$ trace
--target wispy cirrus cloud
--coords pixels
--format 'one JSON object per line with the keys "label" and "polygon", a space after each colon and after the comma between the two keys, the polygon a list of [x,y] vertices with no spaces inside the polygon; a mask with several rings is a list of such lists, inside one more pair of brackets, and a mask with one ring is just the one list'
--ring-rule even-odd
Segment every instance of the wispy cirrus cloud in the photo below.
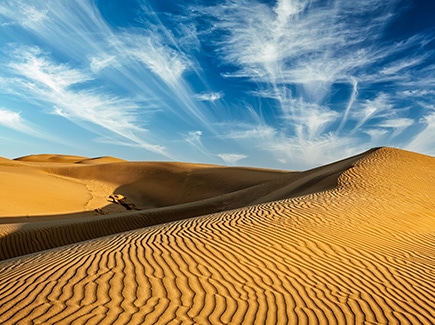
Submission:
{"label": "wispy cirrus cloud", "polygon": [[120,68],[120,64],[117,60],[115,55],[101,54],[99,55],[93,56],[89,58],[90,64],[90,70],[91,70],[93,74],[97,74],[105,68],[108,67]]}
{"label": "wispy cirrus cloud", "polygon": [[3,6],[0,6],[0,15],[7,17],[14,17],[14,19],[2,23],[0,24],[4,26],[13,25],[18,25],[26,28],[30,28],[34,29],[39,27],[45,23],[47,18],[47,14],[48,10],[40,10],[30,4],[26,3],[22,1],[5,1]]}
{"label": "wispy cirrus cloud", "polygon": [[[115,29],[107,24],[93,2],[80,3],[49,1],[36,1],[30,4],[19,0],[20,12],[16,11],[12,2],[0,3],[0,15],[9,23],[24,29],[31,35],[42,41],[43,46],[14,44],[11,36],[11,45],[14,49],[9,57],[8,73],[12,72],[13,76],[8,76],[9,87],[6,91],[10,94],[19,93],[26,97],[52,107],[50,112],[66,118],[87,129],[97,133],[102,128],[131,141],[131,143],[167,157],[171,156],[160,143],[169,141],[158,141],[149,130],[155,125],[150,123],[150,116],[158,111],[165,112],[182,120],[185,125],[200,124],[205,129],[211,129],[206,111],[200,101],[195,100],[195,92],[184,79],[184,73],[189,70],[195,71],[197,64],[182,51],[182,47],[186,47],[187,39],[178,41],[158,19],[151,20],[144,28],[125,28]],[[36,17],[43,17],[33,24],[27,22]],[[151,11],[144,14],[154,17],[158,17]],[[55,49],[56,55],[51,51],[43,50],[43,48]],[[25,16],[32,14],[33,18]],[[121,140],[117,143],[127,143]]]}
{"label": "wispy cirrus cloud", "polygon": [[204,101],[213,102],[218,100],[222,98],[224,94],[221,92],[209,92],[207,93],[200,93],[195,95],[195,97],[197,100]]}
{"label": "wispy cirrus cloud", "polygon": [[188,59],[184,56],[182,52],[178,52],[163,43],[159,36],[146,36],[138,34],[124,34],[120,45],[125,54],[137,61],[142,63],[155,75],[161,78],[166,85],[172,88],[178,88],[182,75],[188,67]]}
{"label": "wispy cirrus cloud", "polygon": [[409,118],[397,118],[395,119],[388,119],[383,121],[378,124],[378,126],[382,128],[393,129],[394,131],[392,135],[393,138],[401,133],[407,128],[414,124],[414,120]]}
{"label": "wispy cirrus cloud", "polygon": [[22,116],[22,112],[6,108],[0,106],[0,125],[15,131],[19,133],[25,134],[39,139],[46,140],[53,142],[61,143],[67,145],[72,145],[68,140],[66,141],[54,136],[31,121],[30,121]]}
{"label": "wispy cirrus cloud", "polygon": [[203,134],[204,133],[200,130],[195,130],[197,131],[190,131],[186,134],[183,136],[183,140],[189,144],[192,147],[203,155],[207,157],[211,157],[211,154],[205,147],[202,142],[201,138]]}
{"label": "wispy cirrus cloud", "polygon": [[23,119],[20,113],[3,108],[0,107],[0,125],[13,129],[13,130],[33,135],[37,135],[38,133],[31,127],[30,127],[28,122]]}
{"label": "wispy cirrus cloud", "polygon": [[375,129],[368,129],[364,130],[364,133],[368,135],[370,138],[370,142],[375,144],[378,143],[380,144],[377,146],[382,146],[382,142],[384,138],[388,133],[389,132],[385,129],[381,129],[377,128]]}
{"label": "wispy cirrus cloud", "polygon": [[76,69],[73,69],[64,64],[53,64],[45,53],[43,53],[39,47],[17,47],[12,54],[12,60],[9,66],[15,72],[17,77],[24,77],[25,79],[34,81],[55,92],[68,88],[73,85],[83,83],[91,80],[93,78],[85,73]]}
{"label": "wispy cirrus cloud", "polygon": [[413,68],[423,63],[428,57],[428,55],[424,55],[417,57],[413,57],[402,60],[399,60],[394,62],[387,65],[382,69],[381,69],[379,73],[383,75],[392,75],[399,79],[403,79],[403,76],[400,76],[399,72],[403,72],[412,67]]}
{"label": "wispy cirrus cloud", "polygon": [[233,125],[232,130],[230,129],[227,134],[221,135],[222,138],[239,140],[252,139],[256,141],[260,139],[272,139],[277,132],[273,127],[265,125],[242,125],[235,123]]}
{"label": "wispy cirrus cloud", "polygon": [[416,134],[407,145],[406,149],[424,153],[435,156],[435,109],[434,109],[420,119],[419,124],[422,128],[421,131]]}
{"label": "wispy cirrus cloud", "polygon": [[[147,130],[138,125],[135,116],[135,111],[138,107],[138,103],[128,99],[120,99],[100,92],[96,89],[88,88],[84,89],[80,86],[93,79],[87,73],[70,67],[64,64],[58,64],[52,61],[49,56],[36,47],[20,47],[13,50],[12,61],[9,66],[15,78],[20,79],[19,83],[14,80],[16,86],[21,87],[22,91],[35,100],[42,103],[48,103],[52,106],[49,112],[66,118],[76,123],[90,123],[106,129],[147,149],[161,154],[165,154],[164,148],[158,145],[150,144],[144,140]],[[93,130],[92,126],[87,127]]]}
{"label": "wispy cirrus cloud", "polygon": [[236,164],[239,161],[248,157],[249,156],[243,155],[245,154],[229,153],[224,153],[222,154],[218,154],[217,156],[221,158],[225,163],[232,165]]}
{"label": "wispy cirrus cloud", "polygon": [[380,93],[373,99],[368,99],[360,103],[359,109],[354,111],[352,118],[357,121],[357,123],[353,130],[355,132],[361,128],[366,122],[375,118],[391,114],[391,111],[393,108],[390,97],[384,93]]}
{"label": "wispy cirrus cloud", "polygon": [[291,164],[293,169],[297,169],[301,170],[319,166],[318,161],[322,161],[322,164],[330,163],[338,159],[354,155],[367,149],[365,145],[360,144],[354,145],[357,143],[353,137],[339,137],[331,133],[329,133],[315,139],[302,142],[290,137],[283,136],[273,139],[265,148],[270,154],[275,156],[282,164]]}
{"label": "wispy cirrus cloud", "polygon": [[[211,17],[213,22],[209,32],[220,35],[215,47],[228,70],[221,75],[227,78],[246,80],[251,84],[250,94],[272,101],[269,105],[277,120],[272,123],[281,125],[280,132],[275,132],[274,142],[290,144],[279,147],[303,148],[308,160],[319,152],[326,153],[345,144],[363,147],[377,144],[382,134],[390,132],[391,139],[400,136],[405,129],[414,126],[413,120],[406,117],[406,107],[399,103],[398,92],[409,93],[411,88],[418,88],[420,93],[427,91],[431,83],[430,66],[422,66],[431,54],[415,54],[412,49],[423,48],[429,39],[427,35],[415,35],[394,43],[385,42],[384,33],[388,24],[397,18],[395,8],[399,1],[386,3],[378,0],[361,1],[356,3],[338,0],[326,2],[316,1],[278,0],[272,5],[261,2],[227,0],[217,6],[203,7],[197,10]],[[331,102],[338,88],[342,93],[340,101]],[[239,139],[246,131],[232,132]],[[363,134],[370,134],[372,140],[369,144]],[[352,142],[346,141],[351,134]],[[387,86],[379,87],[382,83]]]}

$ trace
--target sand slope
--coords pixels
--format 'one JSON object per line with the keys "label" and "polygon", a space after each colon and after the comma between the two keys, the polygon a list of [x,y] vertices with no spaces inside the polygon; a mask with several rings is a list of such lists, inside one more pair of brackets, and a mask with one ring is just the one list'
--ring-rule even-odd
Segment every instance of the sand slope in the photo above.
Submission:
{"label": "sand slope", "polygon": [[1,200],[0,209],[0,218],[3,216],[25,216],[39,214],[60,214],[86,210],[87,203],[91,198],[89,190],[83,182],[73,179],[50,174],[43,171],[42,169],[33,167],[30,165],[10,161],[8,162],[0,163],[0,196]]}
{"label": "sand slope", "polygon": [[[89,216],[76,220],[60,220],[1,225],[3,257],[16,256],[0,262],[0,323],[9,324],[85,324],[299,324],[310,323],[337,324],[372,323],[435,324],[435,300],[433,295],[435,260],[435,158],[389,148],[381,148],[347,160],[302,173],[290,173],[244,169],[235,172],[218,186],[214,183],[223,178],[223,169],[211,166],[157,165],[168,170],[175,169],[174,179],[182,179],[167,184],[199,184],[209,181],[210,193],[180,196],[168,191],[171,199],[155,198],[153,204],[170,202],[172,206],[101,216]],[[55,166],[51,171],[25,163],[36,171],[84,181],[87,170],[69,166],[68,170]],[[242,206],[214,214],[202,215],[204,211],[217,209],[220,203],[230,208],[238,203],[251,204],[257,200],[268,203]],[[132,192],[143,187],[145,178],[137,178],[130,183]],[[21,255],[32,245],[40,247],[33,254]],[[108,233],[122,229],[126,224],[130,231],[104,236]],[[93,165],[88,168],[116,168],[110,164]],[[155,174],[153,181],[166,178],[165,172]],[[116,190],[126,185],[119,178],[115,182]],[[62,246],[64,237],[70,237],[70,245]],[[132,170],[144,167],[122,163]],[[93,180],[103,183],[103,172]],[[198,217],[182,220],[190,215]],[[192,173],[196,176],[186,181]]]}

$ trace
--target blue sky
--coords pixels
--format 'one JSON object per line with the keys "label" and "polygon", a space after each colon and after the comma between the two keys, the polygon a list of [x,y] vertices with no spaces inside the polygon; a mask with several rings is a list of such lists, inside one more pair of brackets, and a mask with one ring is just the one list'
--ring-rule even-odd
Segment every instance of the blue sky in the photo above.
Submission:
{"label": "blue sky", "polygon": [[378,146],[392,146],[435,156],[435,44],[434,1],[363,0],[359,1],[337,0],[322,1],[282,0],[275,1],[257,0],[188,1],[144,0],[54,0],[14,1],[2,0],[0,4],[0,156],[11,158],[34,153],[55,153],[91,156],[111,155],[131,160],[184,161],[300,170],[320,165]]}

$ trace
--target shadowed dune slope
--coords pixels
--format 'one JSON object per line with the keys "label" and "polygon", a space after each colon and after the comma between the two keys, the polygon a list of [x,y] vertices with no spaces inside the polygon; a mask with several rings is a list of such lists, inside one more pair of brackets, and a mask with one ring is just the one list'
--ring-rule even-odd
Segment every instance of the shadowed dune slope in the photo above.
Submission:
{"label": "shadowed dune slope", "polygon": [[[53,249],[0,261],[0,324],[48,324],[290,324],[435,324],[435,300],[433,296],[435,256],[433,252],[435,241],[435,158],[389,148],[381,148],[347,160],[302,173],[291,175],[287,181],[280,182],[286,174],[223,195],[253,195],[252,188],[264,186],[269,190],[262,193],[262,200],[291,193],[291,197],[192,218],[157,224],[157,220],[171,214],[174,220],[195,205],[200,216],[204,201],[215,199],[210,197],[164,208],[99,217],[100,224],[93,224],[91,219],[74,224],[69,220],[52,221],[62,233],[62,224],[72,226],[69,236],[76,240],[74,244],[56,247],[60,238],[46,237],[56,245]],[[80,234],[96,232],[111,224],[136,222],[139,227],[147,215],[155,219],[155,225],[79,242]],[[7,224],[1,226],[4,234],[22,233],[22,242],[38,241],[37,233],[50,228],[46,222],[25,225]],[[272,182],[278,182],[274,193]]]}
{"label": "shadowed dune slope", "polygon": [[[56,215],[92,211],[96,209],[103,209],[111,203],[107,199],[118,189],[140,208],[150,208],[178,204],[215,196],[260,183],[283,173],[270,171],[256,172],[240,169],[240,176],[226,168],[216,166],[215,171],[210,170],[210,180],[207,175],[199,176],[191,175],[196,173],[201,174],[202,165],[182,164],[176,168],[173,163],[146,163],[120,162],[116,159],[107,157],[92,159],[84,159],[80,157],[63,156],[52,159],[53,155],[40,155],[14,161],[1,158],[0,163],[0,175],[1,179],[0,190],[1,203],[0,208],[0,223],[7,217],[53,215],[52,219],[57,219]],[[125,210],[112,204],[105,212],[119,212]]]}
{"label": "shadowed dune slope", "polygon": [[[90,211],[97,209],[103,209],[110,203],[108,197],[115,192],[125,196],[140,209],[163,207],[211,198],[263,183],[278,178],[284,174],[288,176],[298,173],[249,168],[231,168],[219,166],[183,163],[149,162],[126,162],[113,157],[87,158],[74,156],[52,155],[34,155],[21,158],[14,161],[4,159],[4,163],[0,165],[0,172],[3,176],[4,183],[0,187],[0,193],[3,203],[0,207],[0,217],[9,217],[32,216]],[[117,209],[112,206],[104,212],[119,212],[124,209]],[[16,184],[11,191],[10,184]],[[59,203],[60,209],[55,206]]]}

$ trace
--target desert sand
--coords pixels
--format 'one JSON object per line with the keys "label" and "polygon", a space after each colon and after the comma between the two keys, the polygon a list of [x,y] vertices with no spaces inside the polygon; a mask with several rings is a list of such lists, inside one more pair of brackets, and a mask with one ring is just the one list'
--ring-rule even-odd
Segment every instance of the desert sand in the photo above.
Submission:
{"label": "desert sand", "polygon": [[60,155],[34,155],[12,160],[0,157],[0,324],[387,324],[435,324],[435,158],[392,148],[377,148],[341,161],[303,172],[298,172],[184,163],[156,162],[130,162],[111,157],[92,158]]}

